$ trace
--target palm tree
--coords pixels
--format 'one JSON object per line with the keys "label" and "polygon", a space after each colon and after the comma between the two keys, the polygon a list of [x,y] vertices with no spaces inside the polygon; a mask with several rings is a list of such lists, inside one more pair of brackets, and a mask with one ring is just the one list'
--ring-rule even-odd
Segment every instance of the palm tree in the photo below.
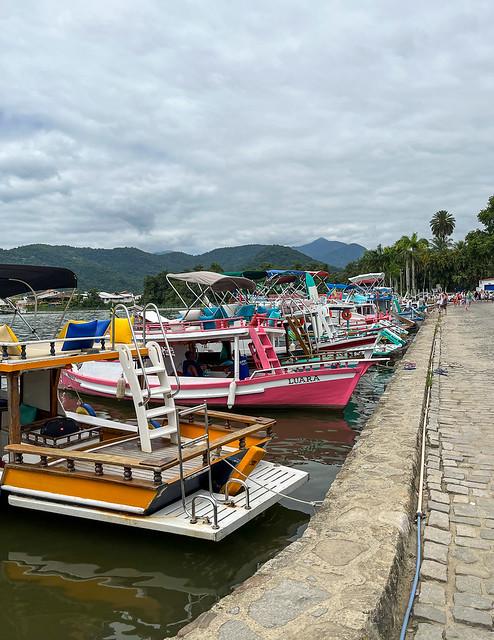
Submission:
{"label": "palm tree", "polygon": [[440,237],[435,236],[432,240],[430,244],[431,249],[435,251],[444,251],[452,247],[452,240],[448,238]]}
{"label": "palm tree", "polygon": [[[405,266],[405,291],[408,292],[410,291],[410,281],[409,252],[410,240],[408,236],[404,235],[396,242],[395,247],[399,256],[402,260]],[[403,286],[401,286],[402,292],[403,294]]]}
{"label": "palm tree", "polygon": [[410,237],[404,235],[395,245],[398,252],[405,262],[406,284],[406,290],[413,295],[416,293],[416,284],[415,269],[416,265],[424,251],[426,251],[428,247],[428,242],[426,239],[418,237],[417,233],[413,233]]}
{"label": "palm tree", "polygon": [[433,236],[438,239],[445,241],[453,232],[455,227],[455,219],[453,215],[444,210],[440,210],[434,214],[430,221],[430,226]]}

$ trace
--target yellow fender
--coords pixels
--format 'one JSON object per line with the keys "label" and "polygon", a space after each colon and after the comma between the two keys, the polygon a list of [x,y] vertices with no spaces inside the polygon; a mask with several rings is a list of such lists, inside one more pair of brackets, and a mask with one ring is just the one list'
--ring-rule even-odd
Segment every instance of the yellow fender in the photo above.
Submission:
{"label": "yellow fender", "polygon": [[[236,466],[229,479],[230,480],[239,479],[244,481],[256,467],[259,462],[263,459],[266,453],[266,449],[256,446],[251,446],[241,460]],[[236,483],[230,482],[229,487],[229,495],[234,496],[238,494],[243,487],[240,483]],[[221,488],[221,493],[225,493],[226,485]]]}

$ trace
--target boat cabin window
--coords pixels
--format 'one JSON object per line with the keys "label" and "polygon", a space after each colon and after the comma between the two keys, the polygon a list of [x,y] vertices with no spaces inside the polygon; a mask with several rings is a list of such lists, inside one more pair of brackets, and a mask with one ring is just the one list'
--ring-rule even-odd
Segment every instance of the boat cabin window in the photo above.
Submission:
{"label": "boat cabin window", "polygon": [[185,348],[180,349],[180,354],[176,353],[176,358],[181,364],[180,373],[187,377],[195,377],[199,372],[199,377],[232,377],[234,369],[234,357],[232,353],[232,347],[231,343],[226,341],[215,343],[209,342],[205,344],[194,343],[190,344]]}

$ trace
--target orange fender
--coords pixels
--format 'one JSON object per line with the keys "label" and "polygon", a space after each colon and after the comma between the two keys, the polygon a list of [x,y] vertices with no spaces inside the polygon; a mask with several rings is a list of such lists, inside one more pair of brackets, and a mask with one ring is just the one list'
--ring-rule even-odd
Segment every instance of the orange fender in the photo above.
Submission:
{"label": "orange fender", "polygon": [[[256,446],[251,446],[232,472],[229,480],[239,479],[244,481],[256,467],[259,462],[263,459],[266,453],[266,449]],[[231,482],[229,485],[229,496],[236,496],[243,488],[241,484]],[[225,493],[226,484],[221,488],[221,493]]]}

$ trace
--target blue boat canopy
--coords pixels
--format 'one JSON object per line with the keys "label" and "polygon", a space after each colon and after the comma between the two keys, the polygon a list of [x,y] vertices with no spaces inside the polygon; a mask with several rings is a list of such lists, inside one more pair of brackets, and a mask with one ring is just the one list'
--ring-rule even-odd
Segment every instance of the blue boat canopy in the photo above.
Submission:
{"label": "blue boat canopy", "polygon": [[272,269],[267,271],[268,278],[272,278],[280,275],[287,276],[301,276],[305,275],[306,271],[296,270],[288,270]]}
{"label": "blue boat canopy", "polygon": [[340,290],[348,290],[353,289],[356,287],[354,285],[350,285],[339,283],[326,283],[327,288],[330,290],[335,290],[333,289]]}

